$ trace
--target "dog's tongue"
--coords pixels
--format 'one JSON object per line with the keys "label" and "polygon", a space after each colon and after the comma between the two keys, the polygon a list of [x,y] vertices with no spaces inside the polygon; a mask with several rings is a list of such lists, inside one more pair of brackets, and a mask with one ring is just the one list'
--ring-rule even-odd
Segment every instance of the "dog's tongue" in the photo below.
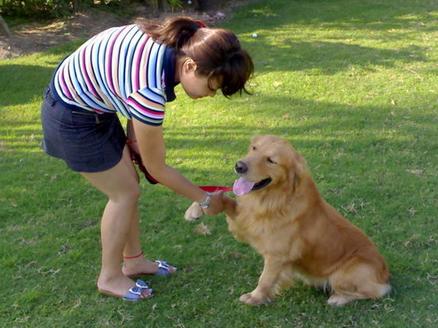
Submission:
{"label": "dog's tongue", "polygon": [[255,183],[249,181],[243,178],[236,179],[233,185],[233,191],[235,195],[240,196],[241,196],[249,192],[253,187]]}

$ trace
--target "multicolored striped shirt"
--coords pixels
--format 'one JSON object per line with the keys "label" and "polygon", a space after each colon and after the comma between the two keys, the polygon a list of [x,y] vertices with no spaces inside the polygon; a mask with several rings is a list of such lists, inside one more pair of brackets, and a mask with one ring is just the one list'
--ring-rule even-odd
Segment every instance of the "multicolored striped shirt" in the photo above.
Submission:
{"label": "multicolored striped shirt", "polygon": [[65,103],[96,112],[118,112],[129,119],[134,118],[150,125],[161,125],[164,118],[164,108],[165,102],[175,100],[175,95],[173,89],[176,84],[174,80],[175,54],[174,49],[156,42],[136,25],[129,25],[120,27],[111,28],[98,34],[86,42],[60,64],[52,81],[57,94]]}

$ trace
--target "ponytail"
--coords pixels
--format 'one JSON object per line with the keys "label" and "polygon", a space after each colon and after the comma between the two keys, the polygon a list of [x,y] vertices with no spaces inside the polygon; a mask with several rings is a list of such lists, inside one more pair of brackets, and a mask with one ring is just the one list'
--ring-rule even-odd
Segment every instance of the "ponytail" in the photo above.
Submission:
{"label": "ponytail", "polygon": [[175,49],[180,50],[190,39],[194,35],[198,29],[202,27],[206,27],[202,21],[197,20],[187,17],[179,16],[181,17],[172,17],[165,20],[163,24],[159,24],[147,23],[139,24],[142,30],[149,34],[154,40],[160,43],[163,43]]}

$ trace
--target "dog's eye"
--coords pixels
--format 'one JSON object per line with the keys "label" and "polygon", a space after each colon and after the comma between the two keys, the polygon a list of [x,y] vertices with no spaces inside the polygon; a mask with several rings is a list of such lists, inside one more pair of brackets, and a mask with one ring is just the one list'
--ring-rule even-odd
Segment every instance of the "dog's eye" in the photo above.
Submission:
{"label": "dog's eye", "polygon": [[268,162],[272,164],[276,164],[278,163],[273,160],[271,159],[273,158],[269,157],[267,158],[267,162]]}
{"label": "dog's eye", "polygon": [[257,149],[256,146],[252,146],[252,150],[255,151]]}

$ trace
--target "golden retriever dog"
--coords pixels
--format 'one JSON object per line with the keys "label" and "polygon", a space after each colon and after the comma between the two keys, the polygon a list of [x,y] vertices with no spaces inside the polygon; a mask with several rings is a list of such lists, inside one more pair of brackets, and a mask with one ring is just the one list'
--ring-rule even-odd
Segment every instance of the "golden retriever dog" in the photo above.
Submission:
{"label": "golden retriever dog", "polygon": [[[264,259],[264,267],[256,288],[251,292],[241,295],[240,300],[247,304],[256,305],[269,302],[284,288],[292,285],[294,279],[298,278],[311,285],[330,290],[329,305],[340,306],[357,299],[375,299],[381,297],[390,291],[389,272],[384,259],[379,253],[376,247],[362,231],[347,220],[322,198],[307,168],[304,160],[287,141],[275,136],[259,136],[252,139],[247,156],[236,163],[235,170],[239,176],[234,185],[235,200],[224,196],[224,206],[229,229],[236,239],[247,243],[257,250]],[[199,215],[199,211],[193,203],[186,213],[186,219]]]}

